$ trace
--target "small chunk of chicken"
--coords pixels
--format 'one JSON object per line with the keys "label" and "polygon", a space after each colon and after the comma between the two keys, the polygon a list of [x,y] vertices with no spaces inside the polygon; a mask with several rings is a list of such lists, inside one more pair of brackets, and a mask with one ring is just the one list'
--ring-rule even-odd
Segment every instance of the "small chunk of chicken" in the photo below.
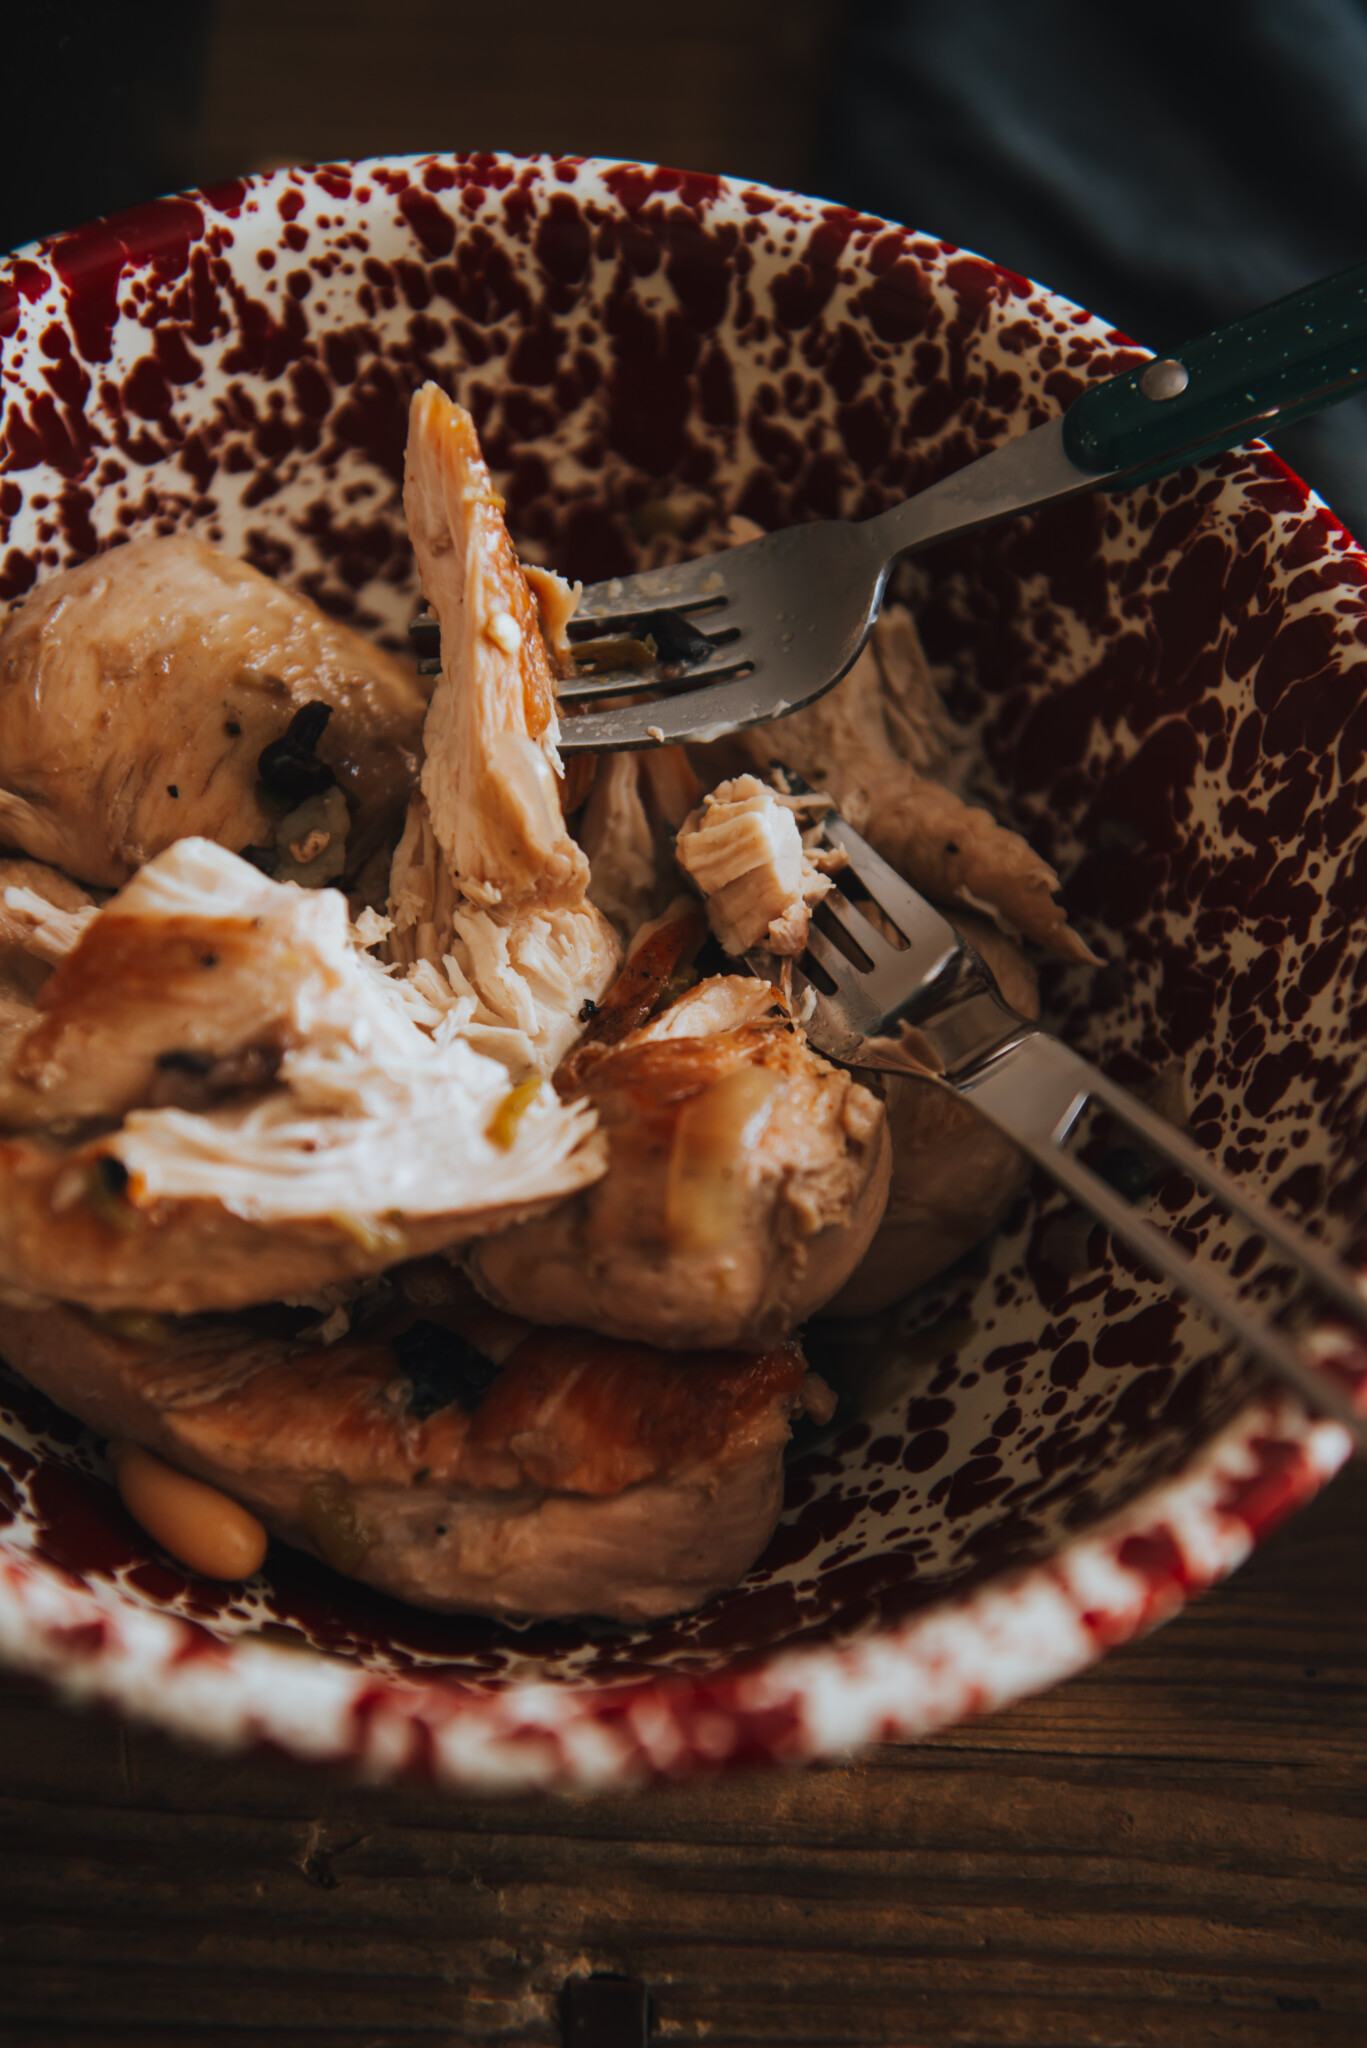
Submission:
{"label": "small chunk of chicken", "polygon": [[411,408],[404,504],[425,593],[440,622],[443,665],[424,728],[421,790],[414,796],[390,876],[391,956],[405,967],[423,963],[481,1005],[480,1025],[506,1035],[510,1065],[549,1073],[572,1042],[583,1006],[601,996],[616,970],[619,954],[612,928],[588,899],[589,862],[566,828],[557,793],[558,735],[552,662],[543,639],[537,601],[515,556],[470,416],[429,383],[416,394]]}
{"label": "small chunk of chicken", "polygon": [[724,1346],[762,1348],[813,1313],[841,1284],[862,1258],[883,1211],[890,1173],[883,1106],[847,1074],[818,1058],[792,1026],[767,982],[718,976],[695,986],[661,1014],[608,1048],[591,1043],[569,1061],[561,1086],[583,1090],[606,1138],[610,1164],[601,1182],[534,1221],[499,1234],[469,1254],[469,1271],[489,1300],[542,1322],[568,1322],[616,1336],[672,1348]]}
{"label": "small chunk of chicken", "polygon": [[258,778],[258,759],[309,702],[332,708],[317,756],[332,769],[353,813],[346,857],[352,874],[397,831],[416,771],[416,749],[426,706],[416,680],[402,664],[288,589],[187,534],[131,542],[39,583],[0,630],[0,837],[94,886],[117,887],[145,862],[181,837],[202,836],[234,850],[271,846],[288,804],[266,797]]}
{"label": "small chunk of chicken", "polygon": [[153,1338],[118,1335],[75,1310],[8,1313],[6,1355],[35,1385],[104,1435],[138,1442],[244,1503],[276,1534],[376,1588],[422,1606],[504,1615],[558,1617],[589,1613],[637,1623],[690,1609],[736,1582],[770,1539],[782,1500],[782,1454],[794,1415],[806,1409],[827,1420],[834,1400],[791,1341],[756,1357],[713,1352],[671,1354],[567,1331],[533,1330],[482,1307],[442,1303],[425,1284],[420,1315],[407,1306],[378,1334],[344,1338],[328,1349],[237,1324],[166,1326]]}
{"label": "small chunk of chicken", "polygon": [[[459,1013],[443,1012],[353,946],[341,895],[272,883],[222,848],[191,839],[158,856],[95,918],[39,996],[45,1006],[14,1043],[0,1104],[0,1283],[102,1308],[159,1307],[183,1313],[304,1293],[532,1213],[601,1173],[603,1160],[584,1106],[563,1107],[545,1086],[510,1095],[506,1067],[465,1042]],[[167,1068],[179,1082],[206,1084],[207,1097],[188,1106],[150,1106]],[[117,1130],[83,1137],[81,1121],[123,1116]]]}
{"label": "small chunk of chicken", "polygon": [[723,781],[684,822],[675,845],[679,863],[703,894],[713,934],[725,952],[737,958],[760,946],[780,956],[798,957],[806,948],[811,907],[830,891],[832,881],[818,872],[805,850],[794,811],[754,775]]}
{"label": "small chunk of chicken", "polygon": [[1058,877],[1018,834],[922,771],[920,763],[942,770],[949,758],[944,740],[923,706],[934,688],[926,675],[913,687],[906,678],[910,647],[925,670],[908,614],[895,610],[878,621],[873,638],[846,677],[814,703],[774,723],[752,727],[736,736],[716,758],[733,762],[738,752],[763,770],[776,760],[830,794],[840,811],[913,886],[937,900],[965,903],[996,912],[1013,928],[1062,959],[1096,962],[1056,899]]}

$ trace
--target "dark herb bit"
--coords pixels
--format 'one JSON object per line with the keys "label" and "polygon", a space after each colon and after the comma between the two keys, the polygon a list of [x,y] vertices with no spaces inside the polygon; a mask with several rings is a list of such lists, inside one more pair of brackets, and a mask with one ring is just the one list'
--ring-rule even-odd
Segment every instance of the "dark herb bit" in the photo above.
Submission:
{"label": "dark herb bit", "polygon": [[214,969],[219,963],[219,957],[215,952],[209,951],[200,956],[200,966],[205,969]]}
{"label": "dark herb bit", "polygon": [[224,724],[224,731],[227,736],[232,737],[240,736],[242,732],[241,723],[235,719],[227,719]]}
{"label": "dark herb bit", "polygon": [[106,1228],[121,1233],[136,1231],[144,1222],[141,1214],[126,1197],[130,1182],[129,1170],[116,1156],[105,1154],[92,1162],[86,1180],[84,1198],[87,1208]]}
{"label": "dark herb bit", "polygon": [[422,1421],[442,1409],[458,1403],[467,1413],[473,1414],[500,1373],[500,1367],[459,1334],[427,1319],[418,1319],[391,1342],[400,1373],[408,1382],[407,1409],[414,1419]]}
{"label": "dark herb bit", "polygon": [[169,783],[166,787],[168,796],[174,799],[179,799],[179,794],[178,785]]}
{"label": "dark herb bit", "polygon": [[192,1076],[202,1077],[208,1074],[214,1062],[210,1055],[187,1049],[175,1049],[158,1054],[156,1065],[160,1070]]}
{"label": "dark herb bit", "polygon": [[217,1057],[191,1049],[173,1049],[157,1056],[157,1071],[147,1092],[147,1107],[203,1112],[228,1098],[266,1089],[275,1079],[281,1062],[281,1050],[277,1045],[257,1044]]}
{"label": "dark herb bit", "polygon": [[332,706],[314,699],[293,716],[285,734],[265,747],[258,758],[258,775],[263,786],[271,794],[300,802],[309,797],[321,794],[336,783],[336,776],[331,767],[317,758],[315,749],[331,715]]}
{"label": "dark herb bit", "polygon": [[582,1024],[589,1022],[598,1012],[598,1004],[592,999],[586,999],[579,1009],[578,1020]]}

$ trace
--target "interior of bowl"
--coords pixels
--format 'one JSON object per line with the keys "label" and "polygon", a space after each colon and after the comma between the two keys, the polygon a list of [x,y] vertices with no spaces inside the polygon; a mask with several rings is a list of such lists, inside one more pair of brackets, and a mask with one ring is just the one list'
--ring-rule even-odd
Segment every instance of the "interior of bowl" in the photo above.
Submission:
{"label": "interior of bowl", "polygon": [[[1063,408],[1084,384],[1138,359],[1119,335],[1034,284],[924,236],[806,199],[638,166],[483,157],[406,159],[279,173],[152,206],[21,254],[0,286],[5,395],[0,596],[17,599],[38,577],[131,535],[191,528],[398,646],[417,598],[399,498],[407,398],[431,376],[471,408],[524,555],[588,580],[720,545],[736,512],[765,525],[873,512]],[[1267,452],[1241,452],[1120,499],[1092,498],[925,554],[901,575],[953,712],[977,739],[982,792],[1062,873],[1069,912],[1106,964],[1056,973],[1045,989],[1054,1026],[1336,1246],[1348,1239],[1362,1199],[1363,768],[1367,715],[1359,685],[1367,564],[1330,516]],[[734,1670],[795,1646],[876,1633],[974,1583],[1059,1551],[1144,1490],[1177,1479],[1250,1390],[1222,1337],[1039,1183],[982,1251],[874,1323],[814,1329],[810,1349],[845,1388],[836,1428],[792,1456],[785,1513],[772,1546],[740,1587],[694,1614],[656,1627],[499,1623],[405,1609],[277,1545],[260,1579],[226,1590],[172,1568],[122,1514],[94,1440],[14,1378],[2,1388],[7,1556],[103,1599],[184,1616],[219,1640],[251,1633],[484,1692],[530,1676],[597,1687]],[[1191,1187],[1167,1186],[1168,1222],[1243,1271]],[[1278,1275],[1249,1269],[1249,1286],[1274,1299]]]}

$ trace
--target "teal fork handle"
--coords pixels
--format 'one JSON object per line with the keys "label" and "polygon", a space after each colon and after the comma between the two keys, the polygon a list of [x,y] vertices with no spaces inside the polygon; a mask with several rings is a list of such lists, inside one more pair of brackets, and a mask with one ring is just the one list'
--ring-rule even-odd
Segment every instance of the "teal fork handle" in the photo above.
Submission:
{"label": "teal fork handle", "polygon": [[1277,429],[1350,395],[1367,377],[1367,261],[1307,287],[1179,348],[1171,355],[1089,389],[1073,403],[1064,420],[1064,448],[1074,464],[1099,475],[1100,489],[1127,489]]}

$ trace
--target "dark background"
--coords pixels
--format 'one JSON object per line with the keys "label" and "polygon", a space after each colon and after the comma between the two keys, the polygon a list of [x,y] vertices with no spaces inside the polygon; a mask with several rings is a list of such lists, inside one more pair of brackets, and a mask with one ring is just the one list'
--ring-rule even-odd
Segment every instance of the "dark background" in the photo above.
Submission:
{"label": "dark background", "polygon": [[[0,86],[0,249],[168,190],[294,162],[446,148],[497,148],[635,157],[807,190],[935,232],[1055,287],[1160,351],[1367,254],[1367,0],[1151,0],[1139,11],[1089,0],[698,0],[670,9],[630,0],[477,0],[23,0],[8,12]],[[1359,534],[1367,535],[1367,401],[1355,401],[1284,435],[1278,446]]]}

